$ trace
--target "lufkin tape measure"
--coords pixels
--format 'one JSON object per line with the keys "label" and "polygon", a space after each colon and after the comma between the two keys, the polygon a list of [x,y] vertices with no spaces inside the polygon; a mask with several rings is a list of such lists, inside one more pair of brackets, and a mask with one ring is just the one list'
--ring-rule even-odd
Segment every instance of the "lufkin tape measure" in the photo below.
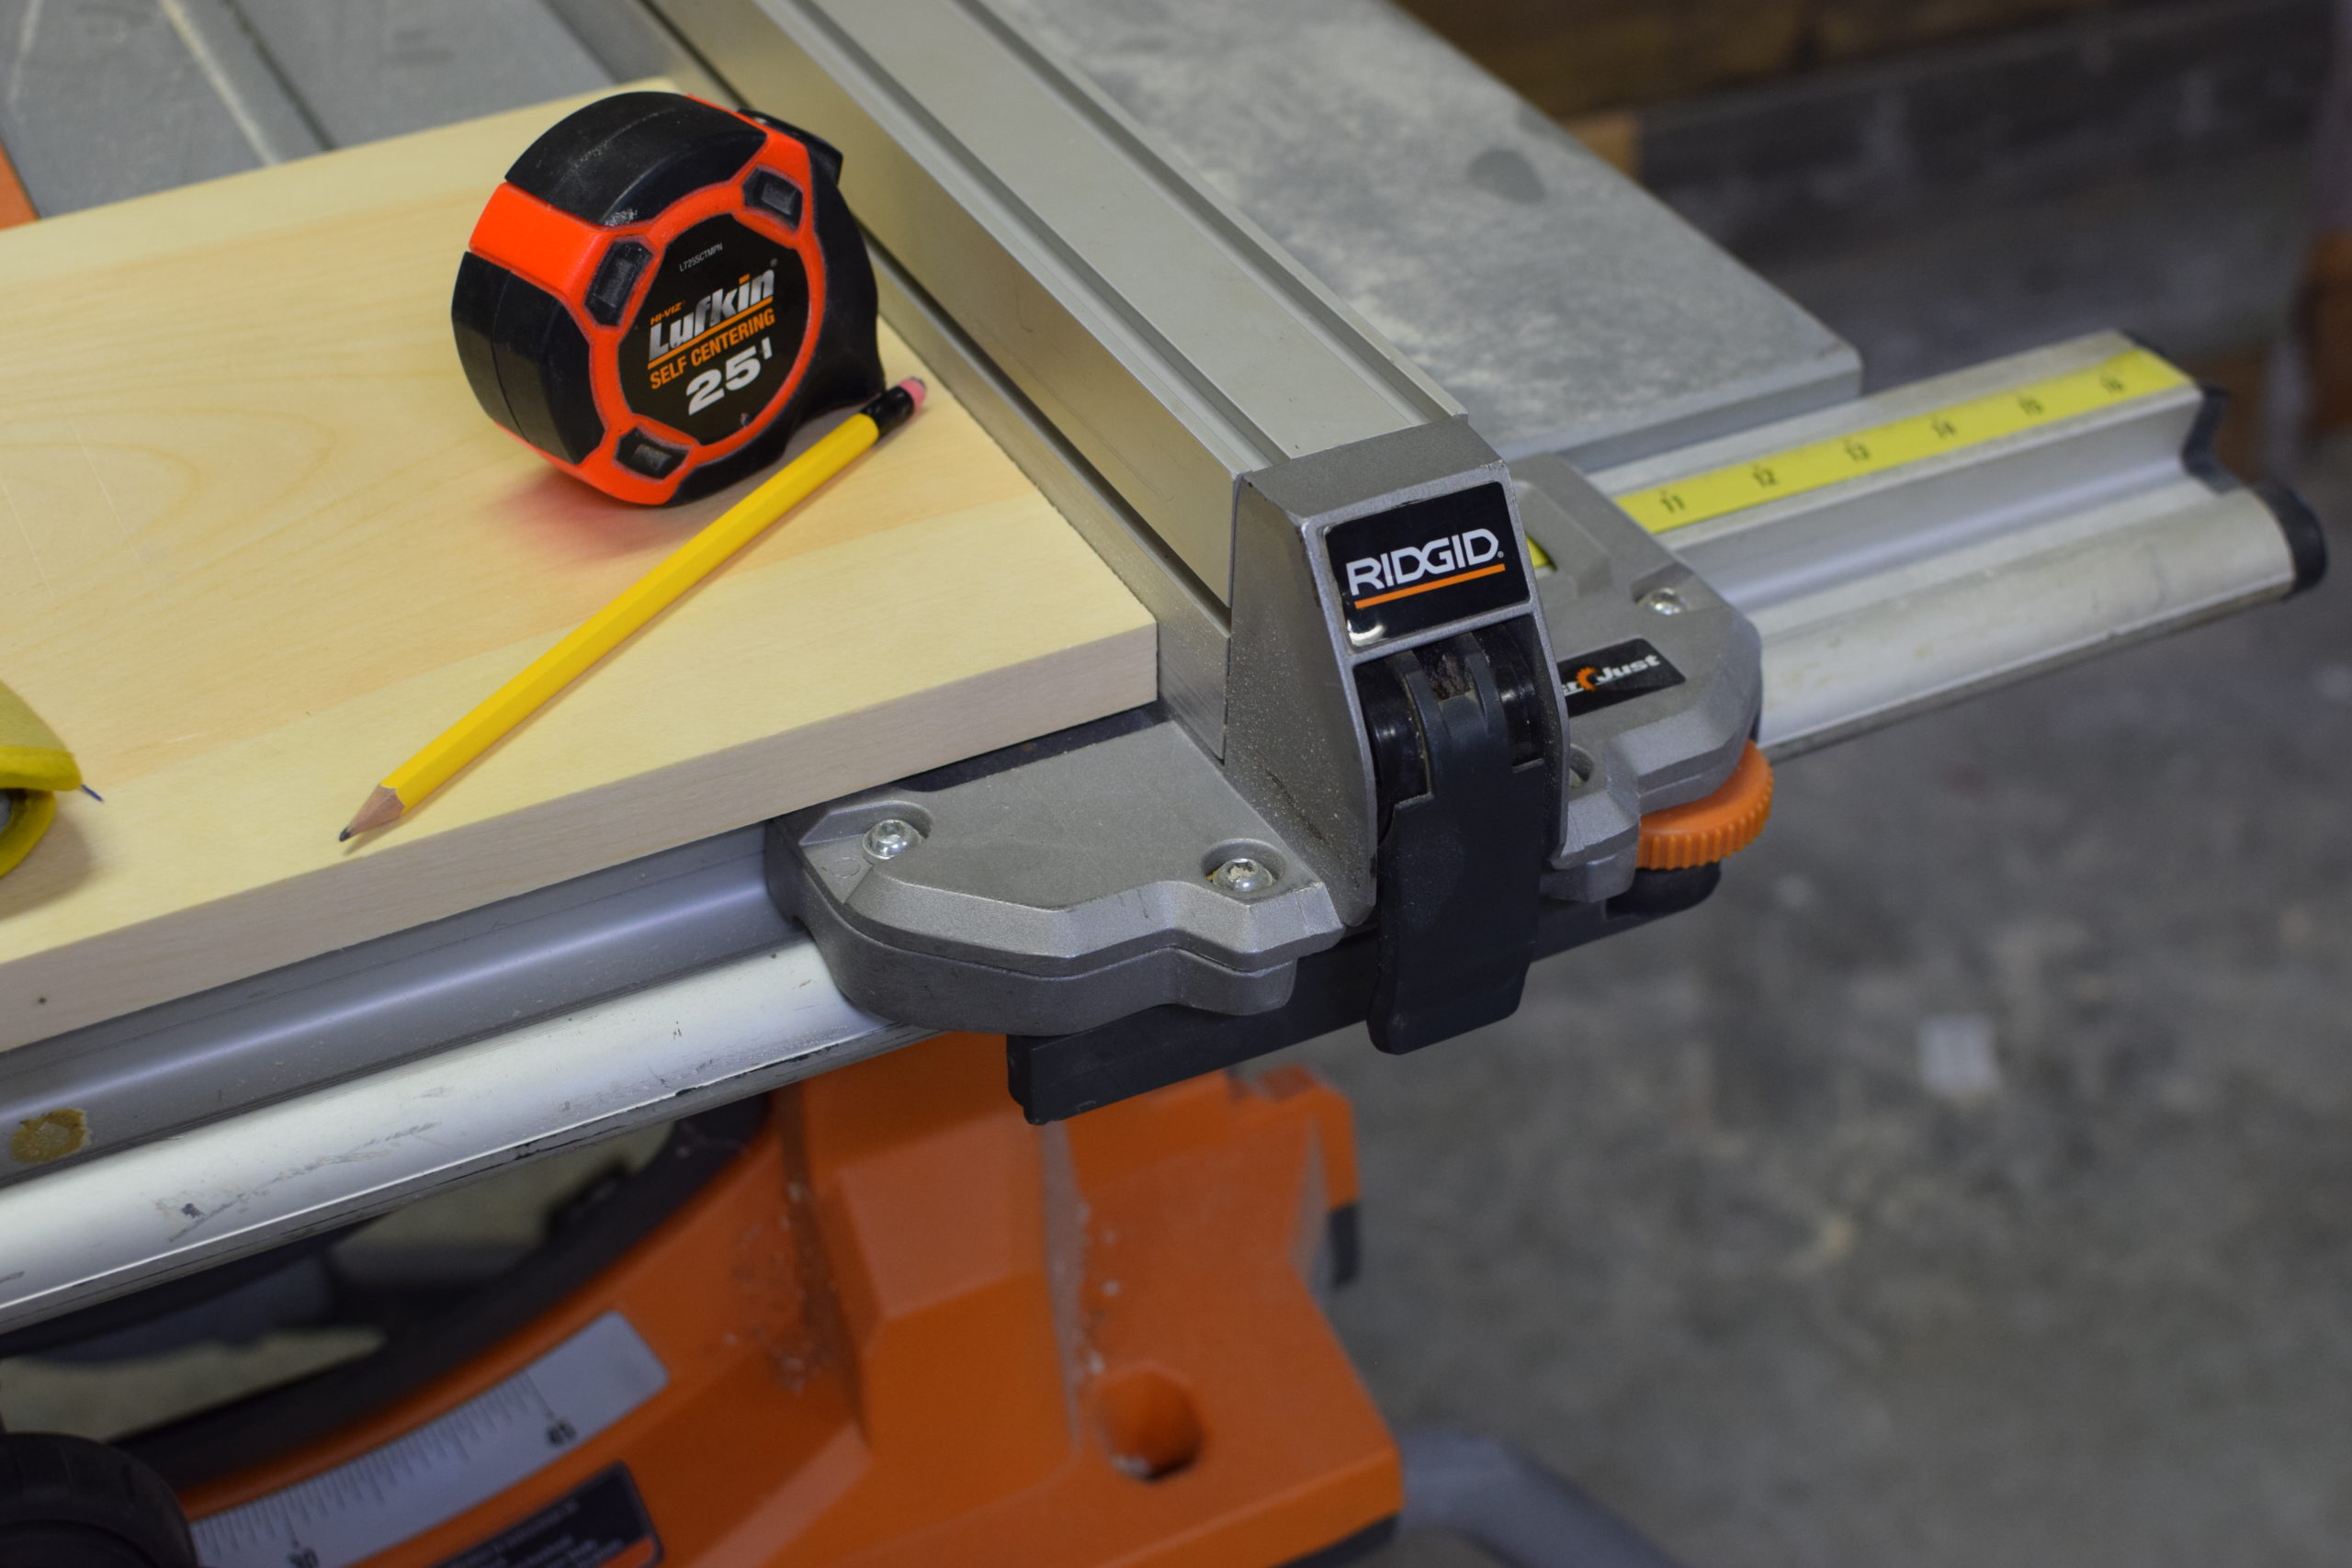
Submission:
{"label": "lufkin tape measure", "polygon": [[836,186],[841,155],[820,140],[761,113],[729,111],[679,94],[631,91],[581,107],[542,134],[512,165],[473,230],[453,293],[452,316],[460,357],[472,389],[492,418],[560,468],[621,499],[659,505],[707,494],[770,464],[811,416],[864,402],[885,387],[876,339],[876,289],[862,237]]}

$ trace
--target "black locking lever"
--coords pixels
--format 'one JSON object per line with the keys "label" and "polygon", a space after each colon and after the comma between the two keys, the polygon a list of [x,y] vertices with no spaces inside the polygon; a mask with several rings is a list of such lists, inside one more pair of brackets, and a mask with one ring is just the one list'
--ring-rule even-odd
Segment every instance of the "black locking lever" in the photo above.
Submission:
{"label": "black locking lever", "polygon": [[1454,635],[1363,667],[1357,674],[1382,803],[1377,859],[1379,959],[1369,1024],[1375,1045],[1392,1055],[1409,1052],[1508,1017],[1516,1010],[1535,949],[1541,873],[1558,822],[1559,784],[1537,672],[1544,668],[1530,626],[1522,619]]}

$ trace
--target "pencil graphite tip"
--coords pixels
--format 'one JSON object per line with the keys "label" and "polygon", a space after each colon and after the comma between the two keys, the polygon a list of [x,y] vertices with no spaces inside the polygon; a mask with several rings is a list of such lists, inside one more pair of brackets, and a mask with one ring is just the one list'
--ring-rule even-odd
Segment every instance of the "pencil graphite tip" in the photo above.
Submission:
{"label": "pencil graphite tip", "polygon": [[391,789],[379,785],[370,795],[363,806],[337,837],[339,842],[385,825],[399,818],[406,808],[400,795]]}

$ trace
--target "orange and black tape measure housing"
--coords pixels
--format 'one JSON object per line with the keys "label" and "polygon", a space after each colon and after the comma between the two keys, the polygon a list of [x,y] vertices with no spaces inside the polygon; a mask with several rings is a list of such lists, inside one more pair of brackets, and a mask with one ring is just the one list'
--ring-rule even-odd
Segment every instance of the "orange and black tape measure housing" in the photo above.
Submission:
{"label": "orange and black tape measure housing", "polygon": [[735,113],[679,94],[633,91],[587,105],[548,130],[510,168],[473,230],[453,294],[452,317],[460,358],[472,389],[492,418],[561,468],[622,499],[659,505],[707,494],[770,464],[809,417],[865,401],[885,386],[876,338],[876,289],[862,236],[836,186],[841,155],[820,139],[757,112]]}

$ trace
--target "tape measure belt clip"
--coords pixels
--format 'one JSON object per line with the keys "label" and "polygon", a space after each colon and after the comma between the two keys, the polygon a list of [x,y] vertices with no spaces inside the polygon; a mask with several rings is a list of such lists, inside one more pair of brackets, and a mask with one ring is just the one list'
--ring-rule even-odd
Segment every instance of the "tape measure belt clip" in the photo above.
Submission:
{"label": "tape measure belt clip", "polygon": [[876,334],[876,292],[863,237],[838,190],[839,152],[820,140],[764,114],[732,112],[679,94],[620,94],[577,110],[543,134],[516,160],[475,226],[452,299],[453,329],[469,385],[492,419],[559,467],[619,498],[661,505],[708,493],[770,464],[810,417],[872,399],[884,386]]}

